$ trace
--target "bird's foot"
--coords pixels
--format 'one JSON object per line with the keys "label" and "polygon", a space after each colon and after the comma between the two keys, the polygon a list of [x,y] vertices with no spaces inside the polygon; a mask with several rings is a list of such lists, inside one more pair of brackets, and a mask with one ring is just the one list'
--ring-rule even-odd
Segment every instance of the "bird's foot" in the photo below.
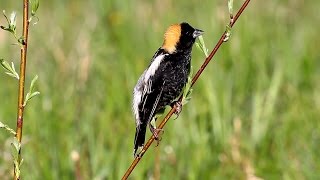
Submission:
{"label": "bird's foot", "polygon": [[157,147],[162,139],[160,136],[164,133],[164,130],[159,128],[156,128],[151,125],[150,126],[150,130],[152,133],[157,143],[158,144],[156,145]]}
{"label": "bird's foot", "polygon": [[177,116],[174,118],[174,120],[178,118],[182,110],[182,103],[180,101],[176,101],[171,104],[172,109],[175,105],[176,107],[174,114]]}

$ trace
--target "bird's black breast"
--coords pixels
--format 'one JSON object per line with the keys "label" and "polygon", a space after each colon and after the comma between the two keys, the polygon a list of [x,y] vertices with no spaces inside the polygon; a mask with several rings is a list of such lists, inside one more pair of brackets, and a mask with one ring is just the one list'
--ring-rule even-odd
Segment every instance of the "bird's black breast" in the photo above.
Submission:
{"label": "bird's black breast", "polygon": [[190,72],[190,68],[191,54],[189,53],[184,54],[180,53],[176,53],[169,56],[166,56],[164,60],[162,61],[163,65],[162,67],[161,65],[159,71],[162,72],[163,89],[162,95],[159,102],[159,107],[156,109],[160,109],[167,105],[170,105],[180,94],[183,89],[183,88],[187,82],[188,76]]}
{"label": "bird's black breast", "polygon": [[[152,117],[158,112],[164,109],[168,105],[172,104],[173,101],[179,96],[183,89],[183,88],[187,82],[188,77],[190,70],[191,52],[189,53],[178,53],[167,55],[165,55],[160,64],[154,75],[150,77],[151,86],[149,92],[144,95],[140,104],[139,105],[139,115],[141,118],[141,122],[145,123],[151,120],[150,117]],[[156,111],[152,112],[152,110],[154,107]],[[159,54],[164,52],[158,51]]]}

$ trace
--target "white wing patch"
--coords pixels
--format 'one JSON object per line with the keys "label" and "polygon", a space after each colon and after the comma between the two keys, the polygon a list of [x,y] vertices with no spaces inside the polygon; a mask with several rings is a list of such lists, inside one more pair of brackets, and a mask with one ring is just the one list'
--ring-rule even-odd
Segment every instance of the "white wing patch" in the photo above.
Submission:
{"label": "white wing patch", "polygon": [[144,96],[151,92],[152,82],[150,79],[155,73],[163,59],[167,54],[160,54],[162,55],[158,55],[152,62],[148,69],[144,71],[144,72],[139,79],[134,89],[133,96],[133,107],[132,107],[135,117],[137,126],[141,124],[141,122],[139,114],[139,104],[143,102],[141,102]]}
{"label": "white wing patch", "polygon": [[140,123],[141,125],[141,122],[139,116],[139,111],[138,107],[141,101],[142,97],[142,92],[135,88],[134,89],[133,105],[133,111],[135,116],[136,122],[137,127]]}
{"label": "white wing patch", "polygon": [[161,62],[166,55],[167,54],[162,54],[158,56],[157,56],[151,64],[147,70],[144,77],[144,82],[147,83],[148,83],[148,81],[150,78],[151,77],[155,74],[155,72],[158,68]]}

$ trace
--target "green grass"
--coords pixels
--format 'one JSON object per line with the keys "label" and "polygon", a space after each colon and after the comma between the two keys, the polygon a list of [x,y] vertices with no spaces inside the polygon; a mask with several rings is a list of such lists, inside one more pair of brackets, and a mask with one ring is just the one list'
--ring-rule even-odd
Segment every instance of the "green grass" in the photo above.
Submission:
{"label": "green grass", "polygon": [[[320,161],[320,63],[318,30],[320,26],[320,17],[318,13],[319,1],[283,1],[279,2],[267,1],[252,1],[232,30],[233,34],[228,43],[224,44],[194,87],[191,101],[185,106],[179,118],[168,122],[159,149],[160,161],[155,161],[156,149],[152,146],[132,174],[130,179],[146,179],[154,175],[154,166],[160,165],[160,179],[245,179],[249,176],[256,176],[265,179],[319,179]],[[50,2],[41,2],[38,14],[40,20],[36,26],[31,26],[30,33],[27,72],[27,85],[35,74],[39,75],[36,89],[40,91],[42,95],[31,100],[25,112],[22,154],[25,163],[21,166],[23,179],[74,179],[76,168],[75,162],[71,158],[71,151],[78,151],[80,155],[79,163],[81,175],[85,179],[120,179],[133,159],[134,118],[131,112],[132,90],[139,76],[147,66],[152,55],[161,44],[164,31],[170,24],[185,21],[205,31],[204,39],[210,51],[224,30],[228,20],[228,11],[225,1],[156,1],[152,3],[148,1],[69,1],[57,0]],[[15,129],[17,94],[17,82],[0,71],[0,120]],[[0,179],[9,179],[13,166],[10,154],[11,137],[5,131],[0,130]],[[10,44],[15,41],[5,31],[0,31],[0,58],[19,64],[19,48]],[[22,3],[15,1],[6,1],[1,3],[0,10],[4,9],[8,12],[18,10],[18,18],[22,15],[21,9]],[[204,56],[196,47],[193,51],[193,67],[195,72],[203,62]],[[240,7],[240,2],[235,2],[234,9]],[[4,18],[0,18],[0,25],[5,23]]]}

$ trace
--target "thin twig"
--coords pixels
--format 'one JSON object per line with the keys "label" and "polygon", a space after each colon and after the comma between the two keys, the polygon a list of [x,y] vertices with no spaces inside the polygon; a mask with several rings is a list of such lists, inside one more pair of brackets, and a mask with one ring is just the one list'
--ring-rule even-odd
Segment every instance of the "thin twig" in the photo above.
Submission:
{"label": "thin twig", "polygon": [[[195,75],[192,80],[191,87],[195,84],[198,79],[208,64],[212,59],[215,54],[220,47],[222,43],[223,43],[226,36],[227,31],[225,31],[222,35],[220,39],[214,48],[211,52]],[[140,153],[134,160],[130,166],[127,170],[122,178],[122,180],[126,180],[139,162],[152,143],[155,139],[156,138],[152,135],[147,142],[143,148]],[[241,14],[247,6],[249,4],[250,0],[246,0],[241,7],[234,18],[230,20],[230,27],[232,27],[236,22],[240,16]],[[163,129],[163,128],[167,122],[176,110],[177,106],[175,105],[168,113],[162,121],[158,127],[159,129]],[[179,99],[180,103],[182,99],[182,95]]]}
{"label": "thin twig", "polygon": [[[21,143],[22,137],[23,119],[24,109],[23,102],[24,104],[24,93],[25,79],[25,75],[27,59],[27,48],[28,34],[29,20],[28,22],[29,16],[29,0],[23,0],[23,40],[21,50],[20,74],[19,83],[18,100],[18,104],[17,121],[16,136],[17,140]],[[18,155],[18,161],[20,164],[21,160],[21,150],[20,148]],[[21,178],[17,176],[15,170],[14,173],[14,179],[16,180]]]}

